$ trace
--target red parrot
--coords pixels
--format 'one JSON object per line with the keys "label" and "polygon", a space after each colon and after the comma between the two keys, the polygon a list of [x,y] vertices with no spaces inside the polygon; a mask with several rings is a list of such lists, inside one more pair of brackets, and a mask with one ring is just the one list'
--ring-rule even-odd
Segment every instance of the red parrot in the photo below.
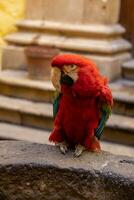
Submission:
{"label": "red parrot", "polygon": [[102,76],[94,63],[90,60],[86,58],[79,55],[69,54],[62,54],[64,55],[59,55],[53,58],[52,63],[52,82],[56,88],[60,91],[54,103],[54,113],[55,117],[54,126],[53,130],[49,138],[50,141],[56,143],[54,144],[59,144],[61,152],[66,153],[69,147],[75,147],[75,156],[79,156],[85,149],[99,152],[101,149],[99,141],[106,122],[111,112],[113,101],[112,95],[110,90],[108,86],[108,82],[106,78]]}

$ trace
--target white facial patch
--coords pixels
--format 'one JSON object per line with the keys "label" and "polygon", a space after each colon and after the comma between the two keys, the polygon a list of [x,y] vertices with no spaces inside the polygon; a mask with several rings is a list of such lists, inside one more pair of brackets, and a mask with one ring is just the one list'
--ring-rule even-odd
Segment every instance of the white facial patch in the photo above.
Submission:
{"label": "white facial patch", "polygon": [[63,68],[63,72],[72,78],[74,82],[76,82],[78,78],[78,67],[75,65],[64,65]]}

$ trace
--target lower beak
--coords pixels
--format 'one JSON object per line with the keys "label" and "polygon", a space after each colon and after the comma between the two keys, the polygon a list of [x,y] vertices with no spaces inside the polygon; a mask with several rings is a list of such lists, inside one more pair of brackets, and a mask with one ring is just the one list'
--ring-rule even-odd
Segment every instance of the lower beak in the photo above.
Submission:
{"label": "lower beak", "polygon": [[74,82],[74,81],[69,75],[62,73],[61,72],[61,76],[60,83],[63,84],[70,86],[72,86]]}

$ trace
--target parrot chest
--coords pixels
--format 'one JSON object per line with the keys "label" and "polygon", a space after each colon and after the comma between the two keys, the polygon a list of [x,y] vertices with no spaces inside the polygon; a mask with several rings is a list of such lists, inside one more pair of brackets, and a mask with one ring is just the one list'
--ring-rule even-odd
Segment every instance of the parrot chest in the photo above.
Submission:
{"label": "parrot chest", "polygon": [[65,133],[66,137],[68,137],[69,141],[73,141],[74,143],[78,143],[84,139],[88,131],[88,127],[93,123],[95,122],[97,125],[98,121],[98,116],[96,102],[94,99],[78,99],[71,97],[73,98],[68,97],[70,98],[63,97],[61,102],[61,106],[63,110],[62,126]]}

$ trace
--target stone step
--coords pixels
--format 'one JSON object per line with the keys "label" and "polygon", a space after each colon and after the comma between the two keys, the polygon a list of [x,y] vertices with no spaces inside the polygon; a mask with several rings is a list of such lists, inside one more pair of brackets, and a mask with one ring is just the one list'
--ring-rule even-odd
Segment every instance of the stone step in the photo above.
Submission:
{"label": "stone step", "polygon": [[81,51],[91,53],[98,53],[110,55],[112,54],[121,53],[127,51],[131,49],[131,44],[125,40],[121,38],[109,39],[92,39],[81,37],[69,37],[65,36],[48,34],[49,33],[44,34],[29,32],[16,32],[18,33],[13,33],[5,37],[6,41],[10,44],[25,45],[30,45],[34,44],[39,45],[46,45],[59,48],[59,49],[63,50],[67,50],[67,51],[71,50],[76,51]]}
{"label": "stone step", "polygon": [[48,139],[50,133],[49,131],[37,129],[29,127],[7,123],[0,122],[0,140],[4,139],[4,140],[6,139],[11,140],[9,139],[14,140],[19,140],[31,142],[43,144],[50,144],[49,140]]}
{"label": "stone step", "polygon": [[73,24],[58,22],[43,20],[31,20],[25,19],[27,20],[22,20],[17,22],[17,24],[16,24],[19,30],[24,31],[41,32],[45,31],[58,34],[76,36],[83,36],[96,38],[97,37],[103,38],[104,37],[118,37],[124,33],[125,31],[125,30],[122,26],[118,24],[112,25],[108,25],[90,24],[86,25],[78,24]]}
{"label": "stone step", "polygon": [[133,117],[134,115],[134,83],[133,81],[129,81],[125,80],[122,79],[122,80],[117,81],[110,84],[111,90],[112,88],[112,92],[114,99],[114,104],[113,111],[114,113],[126,115],[131,116]]}
{"label": "stone step", "polygon": [[52,104],[46,103],[41,103],[18,99],[4,96],[0,96],[0,121],[4,121],[13,123],[21,125],[23,125],[40,128],[45,129],[51,129],[53,125],[52,108]]}
{"label": "stone step", "polygon": [[[53,145],[53,143],[50,143],[48,139],[50,134],[51,133],[45,130],[40,130],[38,129],[21,126],[6,123],[2,123],[1,121],[0,126],[0,139],[4,139],[19,140],[31,142],[42,144],[49,144]],[[115,143],[105,142],[107,141],[101,141],[101,145],[103,150],[108,151],[114,154],[121,155],[134,156],[133,151],[134,150],[133,147],[123,145]]]}
{"label": "stone step", "polygon": [[[31,102],[31,101],[24,100],[12,98],[10,97],[0,96],[0,121],[8,122],[16,124],[21,125],[29,126],[44,129],[52,129],[53,125],[52,108],[52,104],[44,103]],[[112,115],[108,121],[104,132],[106,133],[104,138],[106,140],[112,141],[132,145],[134,140],[134,118],[112,114]]]}
{"label": "stone step", "polygon": [[132,60],[131,60],[127,62],[125,62],[122,66],[122,74],[125,79],[129,79],[134,81],[134,59]]}
{"label": "stone step", "polygon": [[122,115],[112,114],[108,121],[106,126],[104,130],[104,133],[102,138],[107,141],[116,142],[122,144],[124,144],[134,146],[134,118],[132,117],[124,116]]}
{"label": "stone step", "polygon": [[54,97],[54,89],[50,81],[39,81],[31,80],[28,78],[28,74],[26,71],[16,70],[4,70],[0,72],[0,94],[1,94],[14,97],[22,98],[30,100],[39,101],[52,102]]}

